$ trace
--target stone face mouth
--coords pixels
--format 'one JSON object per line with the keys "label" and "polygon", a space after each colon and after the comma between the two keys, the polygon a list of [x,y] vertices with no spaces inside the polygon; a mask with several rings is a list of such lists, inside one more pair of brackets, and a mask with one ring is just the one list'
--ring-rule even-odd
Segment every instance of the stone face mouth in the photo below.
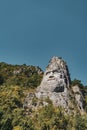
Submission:
{"label": "stone face mouth", "polygon": [[46,81],[57,80],[54,78],[50,78]]}

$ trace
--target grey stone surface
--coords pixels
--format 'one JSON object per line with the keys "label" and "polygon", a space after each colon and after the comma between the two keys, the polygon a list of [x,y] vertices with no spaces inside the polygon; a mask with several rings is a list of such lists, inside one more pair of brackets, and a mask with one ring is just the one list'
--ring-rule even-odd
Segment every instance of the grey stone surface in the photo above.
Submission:
{"label": "grey stone surface", "polygon": [[69,90],[68,92],[69,86],[69,81],[70,83],[69,79],[71,78],[68,78],[68,74],[66,66],[67,66],[65,62],[61,59],[57,57],[53,57],[50,61],[48,67],[47,67],[45,72],[41,83],[39,87],[37,87],[36,97],[39,98],[44,98],[49,97],[50,100],[52,100],[54,106],[64,106],[62,107],[67,108],[67,105],[69,101]]}
{"label": "grey stone surface", "polygon": [[[46,100],[48,97],[49,99],[55,107],[63,107],[65,110],[65,112],[70,113],[72,112],[75,113],[75,108],[77,107],[80,112],[84,112],[83,105],[83,100],[82,93],[80,91],[79,87],[75,86],[74,86],[72,90],[70,87],[70,77],[68,69],[68,67],[65,61],[60,58],[56,57],[53,57],[50,61],[47,67],[45,72],[44,73],[43,78],[41,82],[40,86],[38,86],[35,93],[30,93],[26,98],[27,106],[34,110],[39,108],[37,107],[42,107],[48,104],[48,102]],[[74,104],[73,101],[71,99],[72,96],[75,100]],[[72,92],[73,90],[73,94]]]}

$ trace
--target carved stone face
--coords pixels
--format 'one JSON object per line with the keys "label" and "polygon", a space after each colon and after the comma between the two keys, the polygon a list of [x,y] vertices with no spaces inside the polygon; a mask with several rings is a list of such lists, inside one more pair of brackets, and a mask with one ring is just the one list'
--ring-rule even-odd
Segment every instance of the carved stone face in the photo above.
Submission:
{"label": "carved stone face", "polygon": [[46,71],[45,75],[44,76],[44,80],[49,82],[54,81],[61,81],[59,80],[63,79],[63,73],[62,75],[59,71],[58,73],[58,69],[57,71],[56,69],[51,71]]}
{"label": "carved stone face", "polygon": [[[65,83],[64,78],[64,73],[62,73],[56,69],[52,70],[49,71],[47,70],[44,75],[41,85],[44,90],[45,88],[47,92],[48,91],[60,92],[64,91],[64,87]],[[47,86],[47,87],[46,88],[46,86]]]}
{"label": "carved stone face", "polygon": [[65,81],[66,73],[66,66],[64,66],[64,62],[60,59],[56,57],[54,57],[49,63],[44,74],[42,81],[38,89],[40,89],[42,92],[42,90],[46,92],[63,92],[64,91],[67,84]]}

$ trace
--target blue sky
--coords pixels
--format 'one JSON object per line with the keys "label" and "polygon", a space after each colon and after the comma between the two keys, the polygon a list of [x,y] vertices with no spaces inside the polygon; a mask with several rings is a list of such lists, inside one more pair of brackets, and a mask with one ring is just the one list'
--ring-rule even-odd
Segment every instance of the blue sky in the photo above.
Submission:
{"label": "blue sky", "polygon": [[22,64],[26,63],[28,65],[33,65],[40,66],[44,71],[51,57],[56,56],[62,57],[67,63],[69,67],[70,75],[71,73],[71,79],[72,79],[76,78],[82,81],[82,83],[86,84],[87,86],[87,52],[86,54],[87,48],[87,0],[0,0],[0,62],[5,62],[11,64]]}

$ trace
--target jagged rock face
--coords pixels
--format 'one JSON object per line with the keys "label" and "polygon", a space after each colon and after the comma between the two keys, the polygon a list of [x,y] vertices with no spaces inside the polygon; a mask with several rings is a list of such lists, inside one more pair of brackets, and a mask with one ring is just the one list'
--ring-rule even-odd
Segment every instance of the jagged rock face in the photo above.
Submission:
{"label": "jagged rock face", "polygon": [[78,86],[78,85],[74,86],[73,85],[72,89],[74,93],[75,98],[77,105],[78,108],[81,114],[82,113],[83,115],[84,111],[84,99],[79,87]]}
{"label": "jagged rock face", "polygon": [[69,87],[70,77],[69,79],[67,67],[64,61],[61,59],[57,57],[53,57],[49,63],[49,64],[44,74],[43,79],[40,86],[38,87],[39,91],[40,89],[47,92],[47,91],[50,92],[48,91],[53,92],[53,91],[55,92],[59,92],[57,91],[62,92],[63,92],[66,87]]}
{"label": "jagged rock face", "polygon": [[[33,94],[30,94],[29,95],[27,99],[27,102],[28,106],[32,108],[33,109],[37,109],[37,107],[41,107],[43,103],[43,105],[43,106],[47,105],[46,99],[49,98],[52,102],[55,107],[59,107],[60,106],[64,108],[67,113],[71,113],[71,111],[74,113],[75,104],[71,101],[71,97],[75,98],[77,104],[79,104],[81,108],[80,111],[84,111],[83,108],[82,101],[79,99],[82,99],[83,101],[81,94],[81,92],[79,95],[79,97],[76,92],[76,88],[74,86],[73,91],[74,95],[70,94],[73,92],[71,92],[70,83],[70,77],[67,65],[66,65],[65,61],[60,58],[56,57],[53,57],[50,61],[47,67],[45,73],[44,71],[44,75],[41,83],[40,86],[37,87],[36,92],[32,95],[34,95],[34,96],[33,100],[35,98],[38,100],[35,102],[35,106],[33,105],[31,104],[33,104],[31,95]],[[40,101],[40,99],[43,102],[41,105]],[[80,92],[80,89],[79,91]]]}
{"label": "jagged rock face", "polygon": [[68,89],[69,89],[70,78],[68,74],[69,74],[66,63],[61,59],[57,57],[53,57],[50,61],[48,67],[47,67],[43,77],[42,81],[40,85],[37,89],[36,96],[38,98],[44,98],[42,99],[49,97],[49,98],[53,103],[54,106],[62,106],[68,110],[69,98],[69,93]]}

